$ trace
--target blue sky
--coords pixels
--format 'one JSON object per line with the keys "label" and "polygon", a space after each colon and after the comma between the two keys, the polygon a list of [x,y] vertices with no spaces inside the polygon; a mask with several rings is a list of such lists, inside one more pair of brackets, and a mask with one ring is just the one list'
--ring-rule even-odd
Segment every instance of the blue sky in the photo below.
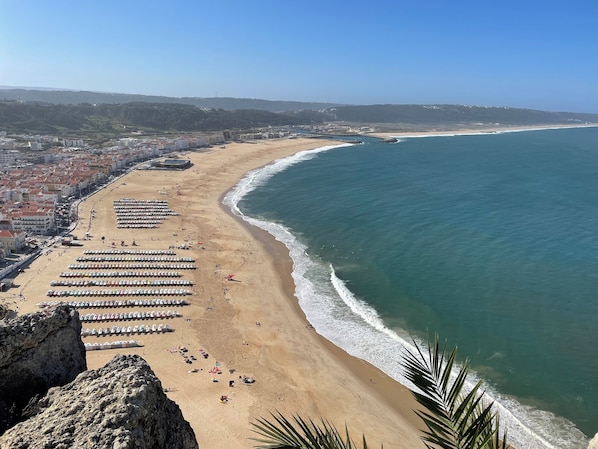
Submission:
{"label": "blue sky", "polygon": [[92,1],[0,0],[0,86],[44,87],[169,96],[233,97],[360,104],[450,103],[598,113],[598,0],[540,1],[402,1],[304,0],[204,1],[104,0]]}

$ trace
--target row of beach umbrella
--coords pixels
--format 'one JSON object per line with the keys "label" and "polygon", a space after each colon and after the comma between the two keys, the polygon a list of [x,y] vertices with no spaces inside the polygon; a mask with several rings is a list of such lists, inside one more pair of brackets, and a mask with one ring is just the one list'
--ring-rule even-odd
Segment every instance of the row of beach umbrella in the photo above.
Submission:
{"label": "row of beach umbrella", "polygon": [[152,212],[116,212],[117,220],[125,219],[142,218],[147,218],[147,219],[151,218],[164,220],[169,218],[170,216],[174,216],[179,215],[175,213],[161,212],[156,212],[150,211]]}
{"label": "row of beach umbrella", "polygon": [[116,208],[115,206],[115,211],[117,216],[130,215],[148,216],[149,215],[158,215],[169,216],[178,215],[177,213],[169,209],[165,208],[153,208],[148,210],[147,208],[126,207],[122,207]]}
{"label": "row of beach umbrella", "polygon": [[108,271],[88,272],[82,272],[71,271],[67,272],[62,272],[59,277],[66,278],[107,278],[130,277],[140,278],[153,277],[164,277],[169,278],[182,277],[181,273],[173,271],[122,271],[112,272]]}
{"label": "row of beach umbrella", "polygon": [[146,210],[140,211],[142,210],[124,209],[119,210],[115,210],[116,216],[118,218],[124,218],[128,216],[148,217],[156,217],[161,216],[167,218],[168,216],[179,215],[169,210],[156,210],[154,209],[150,210]]}
{"label": "row of beach umbrella", "polygon": [[132,249],[97,249],[93,250],[85,250],[83,253],[87,255],[150,255],[176,255],[176,252],[172,250],[154,250]]}
{"label": "row of beach umbrella", "polygon": [[84,343],[85,349],[86,351],[101,350],[113,349],[118,348],[122,348],[141,347],[142,345],[138,342],[134,340],[127,340],[123,341],[117,341],[97,343]]}
{"label": "row of beach umbrella", "polygon": [[47,290],[47,296],[52,297],[90,297],[99,296],[103,297],[108,296],[178,296],[189,295],[193,292],[187,289],[129,289],[125,290],[99,289],[94,289],[90,290]]}
{"label": "row of beach umbrella", "polygon": [[143,212],[150,211],[165,212],[163,213],[173,212],[167,204],[154,204],[150,205],[128,204],[113,204],[113,207],[116,212],[123,211],[138,211]]}
{"label": "row of beach umbrella", "polygon": [[142,200],[131,198],[120,198],[122,199],[113,200],[114,205],[115,204],[119,203],[118,204],[122,203],[125,204],[129,203],[146,204],[168,204],[168,200],[156,199],[148,199]]}
{"label": "row of beach umbrella", "polygon": [[171,326],[163,324],[152,324],[154,325],[126,326],[115,326],[103,328],[86,328],[81,330],[81,337],[94,336],[106,336],[124,334],[122,335],[131,334],[152,333],[173,332],[174,330]]}
{"label": "row of beach umbrella", "polygon": [[157,207],[150,207],[142,208],[134,206],[115,206],[114,210],[117,216],[121,216],[125,214],[154,215],[158,215],[159,214],[167,216],[178,215],[178,213],[166,207],[159,206]]}
{"label": "row of beach umbrella", "polygon": [[121,203],[114,202],[113,205],[114,209],[127,208],[134,208],[142,210],[149,209],[169,209],[168,203],[150,203],[152,204],[144,203],[125,203],[119,202]]}
{"label": "row of beach umbrella", "polygon": [[171,210],[167,204],[154,204],[150,205],[128,204],[113,204],[114,211],[125,210],[136,210],[141,211],[154,210],[158,211],[171,212]]}
{"label": "row of beach umbrella", "polygon": [[185,306],[189,304],[186,300],[180,299],[174,299],[153,298],[149,299],[122,300],[88,301],[51,301],[38,303],[38,307],[42,308],[55,306],[61,304],[66,304],[77,309],[92,308],[111,308],[134,307],[174,306]]}
{"label": "row of beach umbrella", "polygon": [[89,264],[85,263],[69,264],[68,269],[75,270],[100,269],[158,269],[162,270],[169,269],[193,270],[197,268],[194,264],[182,263],[131,263],[127,264],[123,263],[95,263]]}
{"label": "row of beach umbrella", "polygon": [[119,229],[154,229],[159,227],[155,224],[123,224],[115,226]]}
{"label": "row of beach umbrella", "polygon": [[169,205],[161,204],[142,205],[134,204],[113,204],[113,208],[116,213],[124,211],[142,211],[149,212],[153,211],[158,212],[174,212],[167,206]]}
{"label": "row of beach umbrella", "polygon": [[176,310],[157,310],[155,311],[142,312],[138,311],[121,313],[97,314],[86,314],[80,315],[80,320],[85,322],[96,321],[116,321],[139,320],[147,320],[167,318],[175,318],[183,316]]}
{"label": "row of beach umbrella", "polygon": [[131,223],[150,224],[158,224],[163,222],[164,220],[163,218],[155,217],[117,217],[117,224],[127,224]]}
{"label": "row of beach umbrella", "polygon": [[58,280],[54,280],[51,282],[51,286],[83,287],[92,286],[125,287],[134,286],[189,286],[193,285],[193,281],[186,279],[160,279],[156,280],[136,279],[134,280],[78,280],[74,281]]}
{"label": "row of beach umbrella", "polygon": [[114,201],[113,206],[115,209],[120,208],[128,208],[149,209],[168,208],[168,202],[159,202],[149,203],[127,202],[122,202]]}
{"label": "row of beach umbrella", "polygon": [[121,213],[117,215],[117,220],[118,222],[130,220],[150,220],[163,221],[169,218],[170,215],[177,215],[175,214],[167,214],[167,215],[160,213],[161,214],[155,213]]}
{"label": "row of beach umbrella", "polygon": [[195,262],[195,259],[191,257],[177,257],[165,256],[161,257],[151,256],[138,256],[134,257],[112,256],[83,256],[76,259],[79,262],[181,262],[190,263]]}
{"label": "row of beach umbrella", "polygon": [[130,224],[134,223],[147,224],[160,224],[165,221],[165,217],[152,217],[130,216],[125,217],[118,217],[117,224]]}
{"label": "row of beach umbrella", "polygon": [[150,222],[152,221],[161,222],[169,218],[162,214],[156,214],[153,213],[149,214],[117,214],[117,222],[135,221],[136,220],[142,222]]}

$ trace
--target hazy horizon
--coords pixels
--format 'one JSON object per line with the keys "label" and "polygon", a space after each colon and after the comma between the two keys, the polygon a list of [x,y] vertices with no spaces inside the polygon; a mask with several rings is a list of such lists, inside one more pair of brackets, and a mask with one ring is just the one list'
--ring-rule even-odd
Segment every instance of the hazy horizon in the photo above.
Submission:
{"label": "hazy horizon", "polygon": [[[62,92],[88,92],[100,94],[115,95],[135,95],[151,97],[158,97],[178,99],[191,98],[205,99],[222,98],[229,98],[235,100],[248,100],[255,101],[278,102],[316,103],[328,103],[321,101],[311,101],[307,102],[295,100],[277,99],[272,100],[260,98],[240,97],[175,97],[158,95],[144,94],[134,94],[122,92],[110,92],[91,90],[83,90],[64,88],[58,88],[34,86],[6,86],[0,85],[0,90],[24,90]],[[478,105],[468,104],[461,104],[455,103],[456,106],[475,107],[480,107],[535,110],[545,112],[584,114],[593,114],[595,113],[584,111],[572,111],[556,110],[552,111],[529,108],[517,108],[509,106]],[[382,103],[360,104],[352,104],[330,103],[340,106],[367,106],[378,105]],[[448,105],[450,104],[430,103],[409,103],[409,105],[424,106],[435,106]],[[394,105],[408,105],[404,104],[395,103]]]}

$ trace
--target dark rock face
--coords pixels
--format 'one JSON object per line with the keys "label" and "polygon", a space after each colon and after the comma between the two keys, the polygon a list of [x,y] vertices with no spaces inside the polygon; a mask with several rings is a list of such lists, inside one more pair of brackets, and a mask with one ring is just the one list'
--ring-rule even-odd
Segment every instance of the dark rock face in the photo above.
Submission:
{"label": "dark rock face", "polygon": [[74,308],[64,305],[38,313],[19,316],[13,319],[0,321],[0,435],[8,427],[21,419],[23,410],[32,399],[46,393],[50,387],[67,384],[86,369],[85,349],[80,336],[81,326],[78,313]]}
{"label": "dark rock face", "polygon": [[61,387],[53,388],[32,407],[35,414],[31,418],[12,427],[0,439],[0,447],[4,449],[88,448],[101,449],[199,449],[192,427],[184,419],[178,406],[165,396],[160,382],[146,362],[136,354],[115,356],[104,368],[82,373],[72,382]]}

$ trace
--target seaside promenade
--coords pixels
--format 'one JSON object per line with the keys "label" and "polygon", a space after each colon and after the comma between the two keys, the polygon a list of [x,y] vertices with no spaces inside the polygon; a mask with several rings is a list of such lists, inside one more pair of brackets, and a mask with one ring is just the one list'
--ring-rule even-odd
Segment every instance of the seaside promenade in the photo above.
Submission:
{"label": "seaside promenade", "polygon": [[[202,448],[234,449],[254,447],[251,422],[277,411],[290,418],[294,414],[317,420],[322,416],[342,430],[346,424],[356,442],[365,434],[370,447],[423,448],[418,429],[422,426],[412,410],[417,406],[409,391],[367,363],[347,355],[314,332],[297,305],[291,273],[292,263],[285,247],[263,231],[248,227],[222,207],[221,198],[246,172],[297,152],[339,142],[304,139],[267,140],[256,144],[234,144],[186,155],[193,165],[185,171],[135,170],[82,202],[79,211],[80,220],[73,234],[90,236],[80,246],[57,246],[36,260],[16,278],[14,287],[0,294],[0,301],[19,313],[37,312],[39,302],[61,300],[85,302],[105,301],[94,309],[81,308],[80,315],[121,315],[107,319],[106,324],[83,322],[83,328],[151,326],[159,322],[140,317],[144,312],[171,311],[171,317],[160,317],[173,331],[167,332],[146,331],[119,335],[86,335],[83,343],[100,343],[116,340],[136,340],[142,346],[86,352],[89,369],[103,367],[116,353],[136,353],[146,359],[161,381],[169,397],[177,403],[192,426]],[[172,212],[153,227],[119,226],[114,206],[123,200],[158,201]],[[131,289],[179,289],[187,305],[129,303],[120,310],[106,301],[155,299],[154,292],[131,297]],[[147,263],[192,263],[193,270],[161,265],[164,276],[156,276],[156,267],[132,268],[132,259],[144,251],[172,252],[173,261],[156,260]],[[92,296],[48,297],[48,291],[90,291]],[[98,259],[103,251],[128,251],[120,261]],[[97,297],[97,290],[124,291],[105,298]],[[168,281],[161,285],[147,285],[158,279],[179,279],[181,285]],[[137,279],[142,286],[119,281]],[[121,263],[117,266],[99,266],[103,263]],[[123,320],[121,314],[139,314]],[[90,269],[81,266],[88,263],[96,264]],[[94,275],[76,277],[83,271]],[[84,279],[88,285],[72,283]],[[123,274],[139,271],[135,276]]]}

